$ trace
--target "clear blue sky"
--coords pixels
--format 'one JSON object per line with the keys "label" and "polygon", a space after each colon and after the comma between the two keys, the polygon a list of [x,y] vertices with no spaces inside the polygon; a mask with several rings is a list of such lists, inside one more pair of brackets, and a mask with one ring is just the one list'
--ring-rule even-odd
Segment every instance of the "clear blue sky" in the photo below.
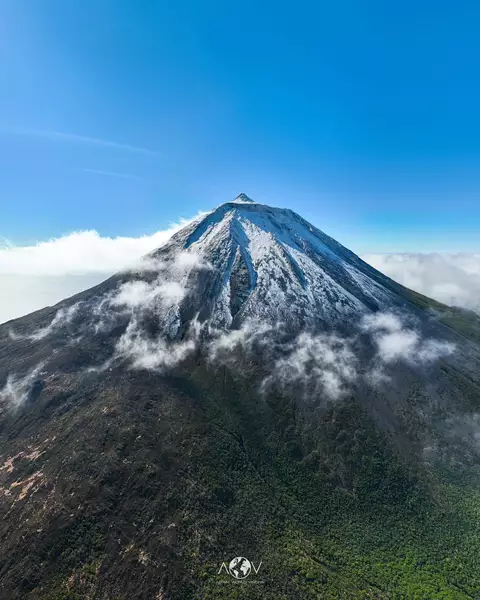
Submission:
{"label": "clear blue sky", "polygon": [[480,2],[358,0],[333,2],[229,1],[93,0],[2,0],[0,7],[0,235],[20,244],[92,227],[104,235],[136,235],[155,231],[181,216],[188,216],[245,192],[257,200],[294,209],[356,251],[480,250]]}

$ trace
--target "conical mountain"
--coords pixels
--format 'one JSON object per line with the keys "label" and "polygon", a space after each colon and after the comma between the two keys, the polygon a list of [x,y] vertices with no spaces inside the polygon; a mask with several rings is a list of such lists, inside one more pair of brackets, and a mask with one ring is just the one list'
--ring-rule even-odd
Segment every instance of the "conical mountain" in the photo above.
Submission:
{"label": "conical mountain", "polygon": [[74,297],[0,327],[0,597],[45,600],[72,598],[181,600],[207,598],[472,598],[480,586],[477,558],[480,549],[478,451],[480,396],[480,350],[475,340],[479,326],[476,317],[443,306],[396,284],[291,210],[265,206],[241,194],[181,229],[170,241],[139,261],[137,265]]}

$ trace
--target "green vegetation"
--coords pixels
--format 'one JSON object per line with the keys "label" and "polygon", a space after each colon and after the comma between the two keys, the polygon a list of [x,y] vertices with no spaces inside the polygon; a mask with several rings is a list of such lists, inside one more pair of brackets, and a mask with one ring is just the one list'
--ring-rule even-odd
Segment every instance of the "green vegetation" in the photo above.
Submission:
{"label": "green vegetation", "polygon": [[[235,500],[220,508],[213,503],[200,512],[210,515],[200,520],[208,532],[222,532],[211,549],[212,559],[205,563],[206,549],[191,552],[192,561],[197,561],[198,586],[190,598],[358,598],[453,599],[474,598],[480,588],[480,571],[476,563],[480,547],[480,493],[472,488],[441,484],[430,472],[421,472],[399,459],[398,455],[354,401],[324,411],[313,431],[304,439],[305,424],[298,421],[298,412],[292,409],[292,401],[273,399],[276,411],[267,415],[275,421],[274,433],[266,443],[251,431],[241,430],[242,442],[235,443],[231,434],[218,432],[212,458],[212,469],[201,472],[201,481],[211,481],[212,489],[234,490]],[[218,585],[218,546],[226,547],[225,556],[245,555],[263,561],[262,586],[228,584]],[[248,391],[238,382],[230,382],[242,399],[236,408],[248,423]],[[231,471],[240,454],[242,469]],[[224,407],[230,421],[232,416],[229,405]],[[222,482],[218,481],[218,472],[225,474]],[[217,469],[220,460],[224,469]]]}

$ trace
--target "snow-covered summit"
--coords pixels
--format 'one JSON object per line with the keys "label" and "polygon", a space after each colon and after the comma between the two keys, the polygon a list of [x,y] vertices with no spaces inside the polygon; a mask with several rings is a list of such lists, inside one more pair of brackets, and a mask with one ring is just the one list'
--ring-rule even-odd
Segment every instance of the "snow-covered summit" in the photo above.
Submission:
{"label": "snow-covered summit", "polygon": [[234,202],[241,202],[254,203],[254,200],[253,200],[248,196],[244,193],[240,193],[235,199]]}
{"label": "snow-covered summit", "polygon": [[178,232],[167,245],[156,251],[152,256],[173,259],[180,253],[195,254],[201,263],[210,265],[208,269],[192,270],[188,276],[188,293],[180,312],[190,315],[196,313],[216,326],[231,327],[248,318],[291,324],[295,326],[332,326],[344,322],[348,317],[405,303],[388,278],[365,263],[354,254],[291,210],[272,207],[252,201],[243,193],[234,200],[223,204]]}

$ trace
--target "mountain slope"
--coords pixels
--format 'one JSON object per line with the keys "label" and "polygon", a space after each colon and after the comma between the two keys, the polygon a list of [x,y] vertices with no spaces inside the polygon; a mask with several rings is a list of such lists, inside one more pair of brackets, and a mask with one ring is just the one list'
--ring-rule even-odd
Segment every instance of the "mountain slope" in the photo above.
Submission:
{"label": "mountain slope", "polygon": [[[445,309],[393,282],[290,210],[266,207],[241,195],[178,232],[166,245],[147,256],[136,267],[55,306],[0,326],[0,597],[46,600],[73,598],[178,600],[204,598],[473,598],[480,588],[476,559],[480,549],[478,447],[480,388],[480,348],[431,312]],[[238,555],[262,566],[241,582],[219,569]]]}
{"label": "mountain slope", "polygon": [[174,253],[181,250],[205,257],[213,267],[213,276],[209,283],[215,295],[213,302],[214,321],[223,326],[230,326],[241,318],[252,317],[289,322],[296,325],[318,325],[329,326],[366,309],[374,310],[404,304],[405,300],[391,287],[391,281],[369,266],[352,253],[290,210],[274,208],[255,203],[242,194],[237,200],[223,205],[175,235],[170,243],[159,251],[162,255],[167,249]]}

